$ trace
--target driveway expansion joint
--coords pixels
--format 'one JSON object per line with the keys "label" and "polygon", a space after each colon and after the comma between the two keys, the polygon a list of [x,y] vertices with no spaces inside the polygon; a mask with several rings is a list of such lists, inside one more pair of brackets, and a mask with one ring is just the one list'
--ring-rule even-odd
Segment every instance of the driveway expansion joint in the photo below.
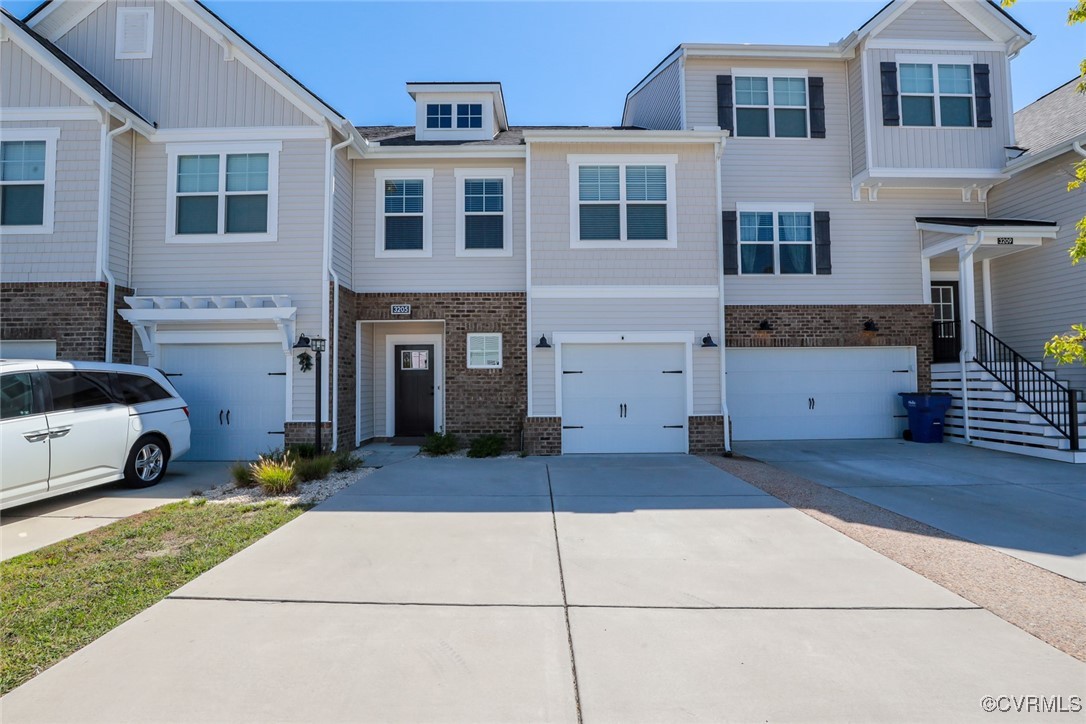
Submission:
{"label": "driveway expansion joint", "polygon": [[545,465],[551,509],[552,521],[563,605],[563,610],[567,635],[577,717],[578,724],[583,724],[583,719],[574,647],[569,614],[569,606],[566,589],[559,536],[557,529],[557,522],[553,486],[551,481],[550,468],[549,464]]}

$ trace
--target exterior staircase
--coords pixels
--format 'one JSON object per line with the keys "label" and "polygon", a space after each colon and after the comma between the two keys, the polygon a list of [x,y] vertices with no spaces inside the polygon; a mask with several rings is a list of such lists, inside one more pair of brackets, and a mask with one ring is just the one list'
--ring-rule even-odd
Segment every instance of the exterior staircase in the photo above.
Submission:
{"label": "exterior staircase", "polygon": [[[1014,392],[976,362],[969,362],[966,366],[970,429],[970,436],[975,446],[1076,463],[1086,463],[1086,450],[1072,451],[1070,439],[1048,422],[1029,405],[1017,399]],[[961,365],[956,363],[932,364],[932,391],[950,393],[954,399],[945,421],[944,436],[951,442],[966,443],[962,402]],[[1080,390],[1077,396],[1078,403],[1079,439],[1086,442],[1086,402]]]}

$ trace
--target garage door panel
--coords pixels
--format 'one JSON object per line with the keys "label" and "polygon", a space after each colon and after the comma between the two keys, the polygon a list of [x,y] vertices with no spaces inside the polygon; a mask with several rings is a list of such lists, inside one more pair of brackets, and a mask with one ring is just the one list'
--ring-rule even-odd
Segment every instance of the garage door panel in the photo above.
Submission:
{"label": "garage door panel", "polygon": [[898,392],[915,390],[915,374],[912,369],[913,348],[776,348],[752,350],[729,350],[727,379],[729,408],[733,423],[733,438],[739,440],[881,438],[897,437],[904,426],[904,414],[897,396]]}

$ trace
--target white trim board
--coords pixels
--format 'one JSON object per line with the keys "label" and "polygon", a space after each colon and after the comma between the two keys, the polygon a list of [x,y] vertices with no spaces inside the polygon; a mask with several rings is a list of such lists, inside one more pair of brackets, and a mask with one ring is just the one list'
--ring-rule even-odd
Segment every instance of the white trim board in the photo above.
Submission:
{"label": "white trim board", "polygon": [[[436,431],[444,431],[444,365],[443,334],[391,334],[385,336],[385,354],[386,358],[385,381],[385,400],[386,414],[385,423],[386,437],[395,437],[395,359],[394,350],[396,345],[417,344],[433,344],[435,349],[434,356],[434,426]],[[359,379],[355,385],[361,384]]]}
{"label": "white trim board", "polygon": [[719,294],[717,285],[651,285],[641,286],[609,285],[595,286],[591,285],[549,286],[538,285],[531,288],[532,298],[569,299],[615,298],[629,299],[660,298],[678,299],[683,298],[717,298]]}

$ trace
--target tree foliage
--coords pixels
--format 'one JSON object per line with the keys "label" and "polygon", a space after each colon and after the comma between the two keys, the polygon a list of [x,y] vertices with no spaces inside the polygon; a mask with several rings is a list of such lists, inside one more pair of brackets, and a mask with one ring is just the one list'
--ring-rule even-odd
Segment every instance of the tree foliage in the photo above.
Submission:
{"label": "tree foliage", "polygon": [[[1045,357],[1052,357],[1060,364],[1068,364],[1076,362],[1086,365],[1086,324],[1076,324],[1068,333],[1054,336],[1045,346]],[[1086,216],[1076,223],[1077,236],[1069,252],[1072,264],[1076,265],[1086,257]],[[1086,0],[1078,0],[1068,11],[1067,20],[1068,25],[1086,23]],[[1081,160],[1074,166],[1074,180],[1069,182],[1067,188],[1068,192],[1080,190],[1086,180],[1086,160]],[[1077,90],[1081,93],[1086,93],[1086,58],[1079,65],[1080,79]],[[1002,0],[1003,7],[1012,7],[1018,0]]]}

